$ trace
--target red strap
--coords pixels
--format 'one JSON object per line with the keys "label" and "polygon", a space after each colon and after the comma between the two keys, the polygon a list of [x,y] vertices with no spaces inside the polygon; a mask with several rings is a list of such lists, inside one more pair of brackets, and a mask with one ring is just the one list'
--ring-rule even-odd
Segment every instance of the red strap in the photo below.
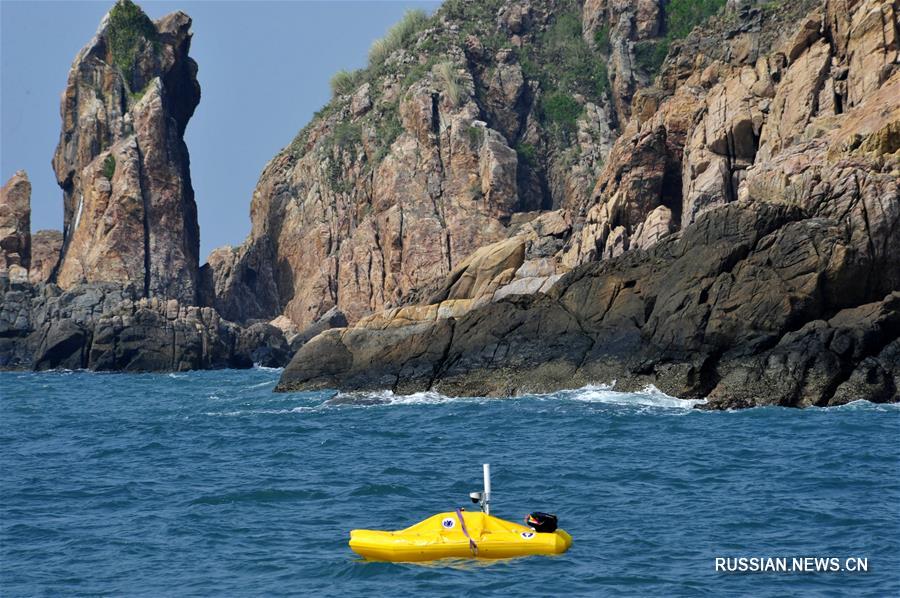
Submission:
{"label": "red strap", "polygon": [[456,511],[457,516],[460,522],[462,531],[469,541],[469,545],[472,552],[474,556],[477,556],[478,550],[477,544],[475,542],[468,533],[462,512],[461,508],[457,508]]}

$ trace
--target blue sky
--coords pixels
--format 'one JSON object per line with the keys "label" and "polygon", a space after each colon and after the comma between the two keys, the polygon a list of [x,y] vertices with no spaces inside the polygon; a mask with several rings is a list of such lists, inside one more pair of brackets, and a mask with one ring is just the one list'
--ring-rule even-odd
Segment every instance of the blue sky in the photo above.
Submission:
{"label": "blue sky", "polygon": [[[249,207],[252,191],[265,164],[280,150],[330,97],[328,82],[335,70],[363,67],[369,46],[411,7],[433,12],[440,2],[371,0],[365,1],[138,1],[148,16],[154,19],[179,9],[193,17],[192,57],[198,62],[202,99],[186,131],[201,231],[201,262],[215,246],[240,243],[250,231]],[[0,1],[0,174],[4,183],[16,170],[25,168],[32,182],[32,230],[62,227],[62,191],[57,187],[50,163],[60,130],[59,102],[71,63],[78,51],[88,42],[113,1]]]}

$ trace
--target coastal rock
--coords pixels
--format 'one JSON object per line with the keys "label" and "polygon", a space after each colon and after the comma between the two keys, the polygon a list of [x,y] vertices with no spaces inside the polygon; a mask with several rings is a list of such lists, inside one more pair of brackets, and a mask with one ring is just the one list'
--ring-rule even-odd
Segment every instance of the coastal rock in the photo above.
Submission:
{"label": "coastal rock", "polygon": [[244,322],[251,319],[264,319],[276,317],[282,312],[277,289],[275,283],[274,258],[266,238],[236,247],[221,247],[213,250],[200,270],[200,304],[206,306],[213,307],[226,319],[237,322]]}
{"label": "coastal rock", "polygon": [[31,242],[30,223],[31,207],[30,203],[31,185],[25,171],[18,171],[0,190],[0,276],[6,275],[15,280],[26,280],[31,259]]}
{"label": "coastal rock", "polygon": [[[366,323],[315,338],[299,350],[281,378],[280,390],[323,388],[362,389],[386,387],[407,392],[429,389],[451,395],[507,395],[522,392],[544,392],[591,383],[617,380],[617,388],[631,391],[652,383],[665,392],[685,398],[704,398],[721,384],[724,389],[749,360],[761,359],[781,341],[791,354],[803,354],[805,345],[793,344],[791,329],[802,321],[814,322],[846,301],[840,291],[816,282],[828,272],[853,267],[835,261],[849,241],[846,230],[804,219],[801,210],[788,206],[740,202],[701,215],[694,224],[643,252],[634,251],[605,262],[587,264],[562,277],[547,294],[508,298],[472,309],[459,317],[387,328]],[[844,351],[836,356],[848,377],[867,353],[877,352],[890,340],[899,303],[891,296],[862,311],[859,317],[884,331],[860,352]],[[789,394],[754,393],[751,404],[771,403],[788,405],[827,404],[838,384],[821,378],[825,370],[814,371],[805,385]],[[729,407],[713,397],[710,406]],[[890,394],[879,400],[897,400]]]}
{"label": "coastal rock", "polygon": [[31,243],[31,262],[29,272],[29,283],[44,283],[49,282],[59,260],[63,244],[63,236],[61,231],[55,230],[41,230],[32,235]]}
{"label": "coastal rock", "polygon": [[244,327],[222,319],[214,309],[180,304],[177,300],[146,299],[132,286],[123,286],[113,283],[91,283],[64,290],[53,284],[12,283],[6,278],[0,278],[0,368],[29,368],[41,370],[62,368],[121,371],[178,371],[230,367],[249,367],[256,363],[271,367],[282,367],[290,356],[287,343],[280,329],[265,323],[258,323]]}
{"label": "coastal rock", "polygon": [[53,163],[58,183],[64,191],[64,244],[56,279],[66,290],[86,282],[112,282],[135,285],[146,296],[173,298],[193,305],[197,300],[199,232],[183,132],[200,98],[196,64],[189,56],[191,18],[178,11],[153,23],[131,0],[119,0],[104,18],[94,38],[80,51],[71,68],[61,105],[63,125]]}

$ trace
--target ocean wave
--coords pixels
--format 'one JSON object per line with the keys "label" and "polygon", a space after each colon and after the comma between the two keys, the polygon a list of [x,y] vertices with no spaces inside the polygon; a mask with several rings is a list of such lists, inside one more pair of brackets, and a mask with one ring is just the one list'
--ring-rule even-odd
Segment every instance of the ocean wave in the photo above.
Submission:
{"label": "ocean wave", "polygon": [[257,363],[256,362],[253,366],[254,371],[255,370],[269,372],[281,372],[285,369],[282,367],[270,367],[264,366]]}
{"label": "ocean wave", "polygon": [[406,395],[402,394],[396,394],[388,389],[383,391],[355,392],[340,392],[325,402],[326,405],[337,406],[352,406],[361,407],[399,405],[438,405],[453,402],[482,402],[490,400],[498,400],[481,397],[449,397],[434,391],[423,391]]}
{"label": "ocean wave", "polygon": [[625,406],[640,406],[685,409],[691,409],[698,404],[705,404],[706,400],[681,399],[666,394],[651,384],[636,392],[624,392],[612,390],[610,385],[589,385],[573,391],[565,391],[569,400],[593,403],[600,403]]}
{"label": "ocean wave", "polygon": [[610,405],[652,407],[679,409],[692,409],[694,405],[705,403],[705,400],[696,400],[682,399],[665,394],[651,384],[636,392],[625,392],[613,390],[613,385],[601,384],[591,384],[580,388],[539,394],[526,394],[510,397],[450,397],[434,391],[423,391],[407,395],[397,394],[389,390],[371,392],[356,392],[338,393],[322,405],[365,407],[411,405],[440,405],[450,403],[482,403],[490,401],[536,400],[553,401],[573,401],[589,403],[601,403]]}

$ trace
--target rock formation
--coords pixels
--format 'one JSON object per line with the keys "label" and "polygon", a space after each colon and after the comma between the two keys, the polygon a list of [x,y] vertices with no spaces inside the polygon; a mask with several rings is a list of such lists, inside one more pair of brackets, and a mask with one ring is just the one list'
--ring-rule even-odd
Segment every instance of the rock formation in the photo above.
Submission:
{"label": "rock formation", "polygon": [[900,190],[900,75],[896,3],[861,0],[856,2],[796,3],[757,7],[743,1],[672,47],[654,86],[633,92],[630,113],[592,192],[581,205],[563,205],[564,246],[548,254],[549,273],[574,269],[551,283],[504,294],[514,275],[502,246],[472,254],[473,271],[454,272],[426,304],[395,309],[364,318],[348,328],[326,331],[301,347],[282,377],[280,389],[393,389],[399,393],[430,389],[448,394],[493,395],[550,391],[595,382],[617,382],[617,388],[634,389],[649,384],[683,398],[709,398],[707,407],[723,408],[770,404],[793,406],[840,404],[858,398],[880,401],[900,401]]}
{"label": "rock formation", "polygon": [[61,105],[63,126],[52,166],[64,194],[64,245],[55,281],[65,290],[86,282],[114,282],[134,285],[144,296],[195,304],[197,300],[199,257],[199,229],[183,132],[200,98],[196,64],[189,56],[191,18],[178,11],[153,23],[131,0],[119,0],[101,23],[97,33],[73,61]]}
{"label": "rock formation", "polygon": [[229,367],[249,367],[256,363],[268,366],[281,366],[287,358],[288,347],[280,330],[263,323],[244,328],[224,320],[213,309],[182,305],[175,299],[142,298],[136,289],[111,283],[94,283],[77,286],[65,291],[54,285],[10,284],[7,278],[0,278],[0,368],[29,367],[38,370],[59,368],[128,371],[175,371]]}
{"label": "rock formation", "polygon": [[31,238],[31,261],[29,271],[29,282],[36,284],[49,282],[58,263],[63,244],[63,236],[60,230],[38,230]]}
{"label": "rock formation", "polygon": [[[247,243],[235,250],[218,250],[209,263],[212,296],[205,303],[246,318],[271,318],[283,314],[302,329],[336,306],[352,322],[383,309],[424,298],[477,248],[516,235],[520,214],[582,203],[612,143],[616,117],[599,70],[606,52],[594,51],[583,38],[581,6],[571,3],[455,0],[440,8],[434,18],[406,19],[416,28],[384,56],[371,59],[369,68],[347,75],[335,85],[335,97],[281,154],[268,163],[254,192],[251,209],[252,231]],[[560,79],[555,60],[576,64],[585,70],[584,77]]]}
{"label": "rock formation", "polygon": [[74,60],[62,102],[63,126],[53,165],[64,194],[64,232],[39,231],[29,243],[30,186],[24,173],[18,173],[3,190],[0,205],[0,300],[0,368],[83,368],[103,370],[160,371],[223,367],[282,366],[290,353],[282,330],[265,322],[248,322],[243,327],[222,318],[215,308],[198,306],[201,283],[198,265],[199,237],[184,130],[200,98],[196,63],[189,56],[191,18],[178,11],[154,23],[130,0],[119,0],[101,23],[96,35]]}
{"label": "rock formation", "polygon": [[13,280],[26,280],[31,259],[30,206],[31,185],[24,170],[18,171],[0,190],[0,276],[6,275]]}

